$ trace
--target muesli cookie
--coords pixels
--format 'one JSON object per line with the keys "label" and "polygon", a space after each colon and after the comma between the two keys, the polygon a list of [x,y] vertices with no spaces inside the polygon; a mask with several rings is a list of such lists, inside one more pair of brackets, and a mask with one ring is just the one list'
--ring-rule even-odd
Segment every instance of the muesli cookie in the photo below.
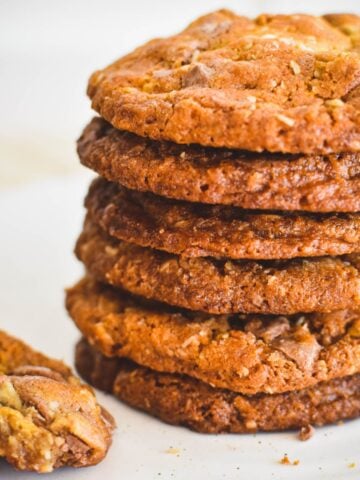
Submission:
{"label": "muesli cookie", "polygon": [[232,315],[212,316],[167,308],[163,305],[150,304],[117,289],[98,283],[88,277],[67,291],[66,303],[69,314],[86,339],[104,355],[112,357],[126,357],[143,366],[162,372],[185,374],[196,378],[215,387],[227,389],[249,395],[260,393],[281,393],[305,388],[337,378],[360,373],[360,317],[358,312],[348,311],[339,311],[326,314],[314,314],[291,316]]}
{"label": "muesli cookie", "polygon": [[81,383],[63,363],[49,358],[37,352],[19,340],[0,330],[0,457],[5,457],[7,461],[20,470],[28,470],[44,473],[63,466],[83,467],[97,464],[104,458],[111,443],[112,434],[115,424],[110,414],[98,404],[92,390]]}
{"label": "muesli cookie", "polygon": [[231,205],[249,209],[294,210],[317,212],[360,212],[360,155],[355,153],[334,154],[325,156],[309,155],[256,154],[244,151],[207,148],[196,145],[179,145],[169,142],[155,141],[126,132],[117,130],[100,118],[94,118],[84,131],[78,142],[78,151],[81,163],[111,181],[117,182],[131,189],[150,192],[171,198],[203,203]]}
{"label": "muesli cookie", "polygon": [[86,207],[92,220],[113,237],[145,247],[149,247],[188,257],[202,257],[207,256],[232,259],[279,259],[331,255],[341,255],[360,251],[360,214],[325,214],[263,213],[248,211],[228,206],[214,206],[171,200],[151,194],[129,190],[115,183],[98,178],[91,185],[85,201]]}
{"label": "muesli cookie", "polygon": [[185,375],[164,373],[142,367],[126,359],[109,358],[100,354],[83,339],[77,344],[75,358],[77,371],[87,381],[95,387],[108,391],[127,404],[173,425],[181,425],[203,433],[250,433],[258,431],[267,431],[306,428],[310,425],[320,426],[360,416],[360,374],[349,376],[321,383],[303,390],[273,395],[262,394],[251,396],[242,395],[228,390],[214,388],[205,383]]}
{"label": "muesli cookie", "polygon": [[360,17],[356,15],[332,15],[321,17],[306,15],[261,15],[253,20],[226,10],[220,10],[195,20],[183,32],[168,38],[154,39],[105,68],[94,73],[89,80],[88,91],[94,109],[104,118],[116,127],[158,140],[169,140],[182,144],[196,143],[209,146],[233,148],[257,151],[321,154],[347,151],[360,152],[360,125],[359,92],[360,64],[359,45]]}
{"label": "muesli cookie", "polygon": [[354,254],[343,257],[329,257],[275,261],[233,261],[225,259],[220,260],[209,257],[199,257],[191,258],[167,253],[118,240],[108,235],[88,218],[76,245],[76,254],[90,272],[99,280],[125,289],[132,293],[180,307],[212,313],[239,313],[290,314],[299,312],[326,311],[360,306],[360,254]]}

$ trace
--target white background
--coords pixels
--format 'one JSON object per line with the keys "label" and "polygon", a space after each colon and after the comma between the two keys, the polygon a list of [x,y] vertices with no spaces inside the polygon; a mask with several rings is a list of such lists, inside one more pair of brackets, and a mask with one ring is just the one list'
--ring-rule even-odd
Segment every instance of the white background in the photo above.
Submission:
{"label": "white background", "polygon": [[[81,270],[71,253],[75,237],[79,230],[83,213],[81,205],[90,174],[79,166],[75,153],[75,139],[92,115],[85,93],[87,79],[91,72],[105,65],[149,38],[171,34],[181,29],[196,16],[225,6],[243,14],[255,15],[262,12],[299,12],[322,13],[332,11],[352,11],[360,13],[360,2],[352,0],[331,1],[307,0],[298,3],[288,1],[146,0],[100,0],[96,1],[56,0],[0,0],[0,313],[0,327],[20,336],[45,352],[72,362],[72,352],[77,333],[63,310],[63,288],[80,275]],[[359,423],[323,429],[308,443],[298,442],[292,433],[270,435],[209,437],[196,435],[183,429],[169,427],[120,405],[109,397],[101,396],[103,402],[115,413],[119,426],[111,452],[103,464],[93,469],[78,471],[64,470],[50,478],[78,480],[123,479],[245,479],[339,479],[360,477]],[[38,477],[13,473],[4,463],[0,461],[0,480],[31,479]],[[299,467],[280,467],[277,462],[286,451],[292,459],[300,458]],[[179,449],[179,457],[165,452],[171,446]],[[358,462],[355,469],[347,468],[351,462]]]}

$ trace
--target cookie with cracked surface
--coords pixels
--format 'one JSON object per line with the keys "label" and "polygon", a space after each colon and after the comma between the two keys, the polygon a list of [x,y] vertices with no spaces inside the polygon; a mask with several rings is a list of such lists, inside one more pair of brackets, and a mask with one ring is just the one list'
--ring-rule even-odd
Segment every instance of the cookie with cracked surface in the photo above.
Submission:
{"label": "cookie with cracked surface", "polygon": [[279,261],[224,260],[207,257],[190,258],[139,246],[119,240],[106,234],[103,230],[87,218],[82,232],[77,242],[75,250],[77,256],[91,273],[99,280],[124,289],[134,294],[184,308],[217,314],[226,313],[239,313],[290,314],[301,312],[326,311],[347,308],[355,308],[356,303],[360,307],[360,254],[354,254],[344,257],[326,257],[307,259],[295,259]]}
{"label": "cookie with cracked surface", "polygon": [[193,378],[183,375],[163,373],[142,367],[126,359],[108,358],[97,351],[83,338],[76,346],[75,360],[77,371],[84,379],[95,387],[114,394],[119,399],[129,405],[146,412],[170,424],[182,425],[202,433],[247,433],[259,431],[268,431],[304,428],[309,425],[320,426],[360,416],[360,374],[320,383],[306,389],[283,394],[246,396],[223,389],[217,389]]}
{"label": "cookie with cracked surface", "polygon": [[200,147],[195,145],[179,145],[169,142],[158,142],[115,129],[101,118],[94,118],[84,131],[78,142],[78,151],[81,163],[111,181],[117,182],[131,189],[150,192],[171,198],[203,203],[231,205],[249,209],[294,210],[318,212],[353,212],[360,211],[360,154],[335,154],[326,156],[312,155],[252,154],[248,152]]}
{"label": "cookie with cracked surface", "polygon": [[260,393],[279,393],[306,388],[336,378],[360,373],[360,317],[358,312],[341,311],[324,314],[314,314],[291,316],[232,315],[211,316],[198,312],[180,311],[161,305],[151,304],[112,287],[98,283],[88,277],[67,291],[66,302],[68,312],[86,339],[103,354],[110,357],[126,357],[143,366],[162,372],[185,374],[196,378],[215,387],[223,388],[250,395]]}
{"label": "cookie with cracked surface", "polygon": [[117,184],[98,177],[92,184],[86,198],[85,204],[91,218],[113,237],[145,247],[149,247],[188,257],[202,257],[207,256],[234,259],[285,259],[289,258],[331,255],[341,255],[360,251],[360,214],[299,214],[255,213],[228,206],[214,206],[171,200],[151,194],[129,190]]}
{"label": "cookie with cracked surface", "polygon": [[116,127],[158,140],[170,140],[180,144],[196,143],[209,146],[245,149],[252,151],[263,151],[297,153],[327,153],[349,151],[360,152],[360,17],[356,15],[333,15],[318,17],[307,15],[261,15],[253,20],[224,9],[197,19],[182,32],[169,38],[152,40],[104,69],[96,72],[90,78],[88,92],[94,109],[104,118]]}
{"label": "cookie with cracked surface", "polygon": [[98,404],[92,391],[80,382],[62,362],[51,359],[37,352],[19,340],[0,330],[0,457],[5,457],[7,461],[19,470],[28,470],[44,473],[63,466],[83,467],[97,464],[104,458],[111,443],[112,432],[114,428],[114,422],[110,414]]}

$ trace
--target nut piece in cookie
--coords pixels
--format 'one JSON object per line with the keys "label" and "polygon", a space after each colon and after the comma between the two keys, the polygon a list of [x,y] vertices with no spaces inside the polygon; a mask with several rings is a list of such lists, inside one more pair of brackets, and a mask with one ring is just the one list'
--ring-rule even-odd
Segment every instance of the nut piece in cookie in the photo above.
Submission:
{"label": "nut piece in cookie", "polygon": [[[98,404],[92,391],[69,373],[62,363],[54,361],[40,355],[21,342],[0,331],[0,347],[9,347],[9,352],[19,352],[19,356],[12,359],[10,371],[5,362],[8,352],[0,351],[1,360],[0,369],[4,373],[0,375],[0,454],[17,469],[35,471],[40,473],[47,472],[62,466],[82,467],[96,464],[104,458],[111,443],[111,437],[115,424],[111,416]],[[25,357],[29,360],[27,366],[17,362]],[[34,359],[35,365],[31,364]]]}

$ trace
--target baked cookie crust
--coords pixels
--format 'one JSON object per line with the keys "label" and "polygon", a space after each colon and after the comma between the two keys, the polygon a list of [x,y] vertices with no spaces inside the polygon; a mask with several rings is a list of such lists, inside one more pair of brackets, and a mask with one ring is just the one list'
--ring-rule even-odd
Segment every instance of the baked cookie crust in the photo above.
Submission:
{"label": "baked cookie crust", "polygon": [[158,140],[169,140],[182,144],[196,143],[209,146],[234,148],[258,151],[321,154],[347,151],[360,152],[360,113],[359,109],[360,75],[360,18],[355,15],[329,15],[322,17],[306,15],[261,15],[255,19],[239,16],[227,10],[220,10],[197,19],[178,35],[163,39],[154,39],[102,70],[95,72],[90,78],[88,92],[93,108],[104,118],[116,127]]}
{"label": "baked cookie crust", "polygon": [[124,289],[134,294],[180,307],[217,314],[226,313],[239,313],[288,314],[317,311],[326,312],[338,309],[353,308],[360,304],[360,254],[354,254],[343,257],[329,257],[275,261],[241,261],[219,260],[209,257],[190,258],[167,253],[118,240],[108,235],[88,218],[76,245],[76,254],[90,272],[99,280]]}
{"label": "baked cookie crust", "polygon": [[203,203],[231,205],[249,209],[292,210],[318,212],[360,212],[360,156],[354,153],[334,154],[325,156],[309,155],[255,154],[243,151],[206,148],[195,145],[177,145],[171,142],[155,141],[126,132],[117,130],[100,118],[94,118],[86,128],[78,141],[78,153],[82,164],[109,180],[119,183],[131,189],[145,191],[171,198]]}
{"label": "baked cookie crust", "polygon": [[95,282],[90,278],[86,278],[67,291],[66,304],[69,314],[86,339],[104,355],[112,357],[126,357],[143,366],[162,372],[185,374],[196,378],[215,387],[227,389],[249,395],[260,393],[281,393],[310,387],[324,381],[355,374],[360,372],[359,312],[341,311],[324,314],[298,315],[292,317],[224,315],[212,316],[167,308],[163,305],[146,304],[140,299],[133,299],[129,294]]}
{"label": "baked cookie crust", "polygon": [[77,371],[84,379],[95,387],[113,394],[123,402],[173,425],[181,425],[202,433],[252,433],[258,431],[267,431],[295,429],[311,425],[320,426],[360,416],[360,374],[320,383],[307,389],[282,394],[246,396],[223,389],[217,389],[193,378],[183,375],[163,373],[142,367],[126,359],[109,358],[101,355],[83,339],[76,346],[75,360]]}
{"label": "baked cookie crust", "polygon": [[86,207],[93,221],[99,225],[110,235],[124,241],[188,257],[202,257],[207,256],[232,259],[280,259],[332,255],[341,255],[360,251],[360,214],[327,214],[319,215],[269,212],[263,213],[248,211],[228,206],[212,206],[172,200],[146,193],[129,190],[117,184],[98,178],[91,185],[85,201]]}
{"label": "baked cookie crust", "polygon": [[99,405],[91,389],[81,383],[63,363],[44,356],[19,340],[0,330],[0,457],[5,457],[7,461],[20,470],[28,470],[43,473],[64,466],[83,467],[97,464],[104,458],[111,443],[112,434],[115,424],[110,414]]}

